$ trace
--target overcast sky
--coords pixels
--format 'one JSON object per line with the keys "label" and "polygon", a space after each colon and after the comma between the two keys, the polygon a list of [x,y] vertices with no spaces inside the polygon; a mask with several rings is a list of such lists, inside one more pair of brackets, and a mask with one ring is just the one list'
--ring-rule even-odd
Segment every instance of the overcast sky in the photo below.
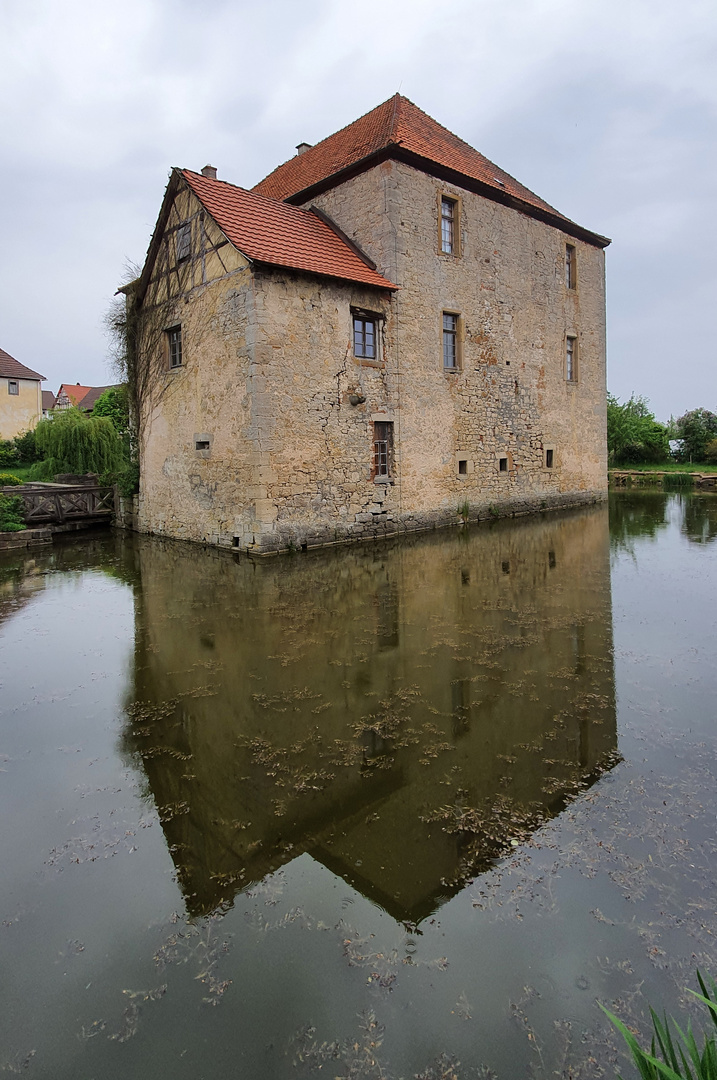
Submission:
{"label": "overcast sky", "polygon": [[623,400],[633,391],[649,398],[660,420],[700,405],[717,411],[717,350],[713,328],[717,311],[717,4],[710,0],[455,0],[441,9],[433,0],[202,0],[0,0],[0,347],[47,377],[46,387],[56,390],[61,381],[98,385],[111,381],[103,317],[128,262],[143,262],[171,166],[217,165],[220,177],[249,188],[290,155],[299,141],[315,143],[399,91],[575,221],[614,240],[607,252],[609,389]]}

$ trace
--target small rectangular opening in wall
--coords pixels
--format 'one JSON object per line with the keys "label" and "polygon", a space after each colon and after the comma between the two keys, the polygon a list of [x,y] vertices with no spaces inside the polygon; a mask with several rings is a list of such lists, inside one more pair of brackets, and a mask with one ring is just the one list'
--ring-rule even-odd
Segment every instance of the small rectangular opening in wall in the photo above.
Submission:
{"label": "small rectangular opening in wall", "polygon": [[501,564],[502,573],[506,574],[510,574],[510,563],[508,560],[504,560]]}
{"label": "small rectangular opening in wall", "polygon": [[554,460],[554,450],[551,448],[545,450],[545,464],[546,468],[553,468]]}
{"label": "small rectangular opening in wall", "polygon": [[556,557],[554,551],[549,551],[548,556],[548,561],[549,569],[554,569],[556,566]]}
{"label": "small rectangular opening in wall", "polygon": [[458,471],[459,475],[467,475],[467,466],[468,464],[467,459],[459,459],[458,464]]}
{"label": "small rectangular opening in wall", "polygon": [[499,471],[504,472],[508,472],[508,461],[507,457],[501,457],[499,460]]}
{"label": "small rectangular opening in wall", "polygon": [[240,536],[236,535],[234,535],[232,541],[232,547],[235,548],[239,548],[240,544]]}
{"label": "small rectangular opening in wall", "polygon": [[210,440],[195,440],[195,450],[210,450]]}

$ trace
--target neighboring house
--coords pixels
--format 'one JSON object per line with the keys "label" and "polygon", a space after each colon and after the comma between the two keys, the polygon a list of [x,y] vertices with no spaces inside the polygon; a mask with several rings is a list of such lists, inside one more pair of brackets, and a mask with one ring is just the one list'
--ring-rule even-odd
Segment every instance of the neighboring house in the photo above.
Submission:
{"label": "neighboring house", "polygon": [[86,412],[91,412],[99,397],[113,386],[87,387],[80,384],[62,383],[59,389],[55,401],[55,409],[62,410],[77,406]]}
{"label": "neighboring house", "polygon": [[569,220],[398,94],[357,121],[313,147],[300,143],[297,154],[249,192],[216,178],[216,169],[173,170],[140,279],[123,289],[140,320],[136,386],[141,466],[139,524],[142,531],[260,552],[453,523],[460,514],[510,513],[596,501],[607,492],[604,249],[610,241]]}
{"label": "neighboring house", "polygon": [[16,360],[0,348],[0,439],[7,440],[35,427],[42,414],[42,399],[41,382],[46,378]]}
{"label": "neighboring house", "polygon": [[42,414],[43,418],[49,418],[52,411],[55,408],[56,400],[55,394],[51,391],[42,390]]}

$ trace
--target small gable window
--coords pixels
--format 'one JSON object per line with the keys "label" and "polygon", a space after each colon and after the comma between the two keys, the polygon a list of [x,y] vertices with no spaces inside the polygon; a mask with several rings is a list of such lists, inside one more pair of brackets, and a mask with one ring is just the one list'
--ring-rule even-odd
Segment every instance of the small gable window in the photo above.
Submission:
{"label": "small gable window", "polygon": [[181,326],[175,326],[166,331],[167,336],[168,358],[169,368],[172,369],[182,366],[182,337]]}
{"label": "small gable window", "polygon": [[19,385],[18,381],[14,380],[8,380],[8,395],[19,395]]}
{"label": "small gable window", "polygon": [[357,315],[353,315],[353,339],[354,355],[361,358],[376,359],[376,323],[374,319]]}
{"label": "small gable window", "polygon": [[190,257],[191,248],[191,225],[188,221],[179,226],[177,233],[177,261],[180,262]]}

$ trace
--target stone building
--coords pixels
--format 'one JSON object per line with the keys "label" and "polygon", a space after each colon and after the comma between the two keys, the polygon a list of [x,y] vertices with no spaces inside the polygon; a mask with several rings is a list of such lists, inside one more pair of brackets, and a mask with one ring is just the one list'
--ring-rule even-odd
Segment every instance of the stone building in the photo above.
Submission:
{"label": "stone building", "polygon": [[41,384],[45,377],[23,365],[4,350],[0,348],[0,439],[7,440],[35,427],[42,414],[42,395]]}
{"label": "stone building", "polygon": [[173,170],[141,277],[125,290],[138,327],[135,376],[141,459],[139,527],[144,531],[261,553],[444,524],[458,520],[594,501],[607,493],[604,250],[609,241],[569,220],[398,94],[315,147],[300,143],[297,154],[249,191],[217,179],[215,169]]}

